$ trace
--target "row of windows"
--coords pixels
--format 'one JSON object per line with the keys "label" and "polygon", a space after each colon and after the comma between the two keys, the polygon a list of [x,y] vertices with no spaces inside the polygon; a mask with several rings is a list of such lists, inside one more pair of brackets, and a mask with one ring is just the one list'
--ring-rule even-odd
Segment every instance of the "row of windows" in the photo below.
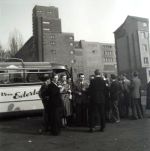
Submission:
{"label": "row of windows", "polygon": [[[43,31],[50,31],[50,28],[45,28],[44,26]],[[55,39],[55,35],[50,35],[51,40],[52,39]],[[73,36],[69,36],[69,40],[73,40]],[[73,46],[73,43],[72,44]]]}
{"label": "row of windows", "polygon": [[47,12],[45,13],[51,14],[52,12],[53,11],[48,11],[46,12],[47,11],[37,10],[37,13],[43,13]]}
{"label": "row of windows", "polygon": [[50,28],[43,28],[44,31],[50,31]]}
{"label": "row of windows", "polygon": [[104,51],[104,55],[113,55],[113,52],[111,51]]}
{"label": "row of windows", "polygon": [[104,62],[113,62],[115,60],[112,58],[104,58]]}
{"label": "row of windows", "polygon": [[55,35],[50,35],[51,40],[52,39],[55,39]]}
{"label": "row of windows", "polygon": [[108,48],[111,49],[112,47],[112,45],[103,45],[104,48]]}
{"label": "row of windows", "polygon": [[[52,50],[54,49],[50,50],[52,54],[56,54],[56,50]],[[73,49],[72,51],[71,49],[70,54],[74,54],[75,53]]]}
{"label": "row of windows", "polygon": [[50,24],[50,22],[48,21],[43,21],[43,24]]}
{"label": "row of windows", "polygon": [[[52,45],[56,45],[56,41],[50,41],[51,46]],[[71,42],[71,43],[68,44],[71,46],[75,45]]]}
{"label": "row of windows", "polygon": [[55,35],[51,35],[51,32],[49,36],[47,33],[43,35],[43,38],[45,38],[49,37],[51,39],[55,39],[57,37]]}
{"label": "row of windows", "polygon": [[56,45],[56,42],[54,41],[50,41],[51,46],[52,45]]}

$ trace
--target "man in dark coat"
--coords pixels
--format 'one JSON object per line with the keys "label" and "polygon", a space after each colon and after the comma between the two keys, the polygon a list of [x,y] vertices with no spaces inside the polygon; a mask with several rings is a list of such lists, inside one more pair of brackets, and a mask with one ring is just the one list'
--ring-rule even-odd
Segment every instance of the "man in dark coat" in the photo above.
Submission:
{"label": "man in dark coat", "polygon": [[59,135],[61,131],[61,116],[63,108],[63,105],[60,92],[60,88],[57,85],[58,79],[58,75],[54,73],[52,76],[52,82],[48,85],[47,92],[48,97],[49,95],[48,105],[47,103],[48,107],[48,112],[50,119],[51,127],[51,131],[53,135]]}
{"label": "man in dark coat", "polygon": [[49,130],[50,124],[48,116],[48,104],[47,106],[48,98],[47,90],[49,83],[50,85],[50,79],[49,74],[44,74],[43,79],[42,77],[43,84],[42,84],[40,89],[39,92],[39,97],[41,98],[44,109],[43,112],[44,126],[44,130],[41,129],[40,132],[46,131],[45,132]]}
{"label": "man in dark coat", "polygon": [[104,131],[105,125],[105,98],[106,86],[105,82],[101,76],[100,77],[100,72],[97,68],[97,70],[95,70],[95,78],[91,81],[88,92],[89,92],[90,102],[89,109],[90,117],[89,122],[90,132],[93,132],[94,131],[95,123],[96,125],[95,120],[95,114],[97,113],[100,115],[98,116],[100,119],[100,131]]}
{"label": "man in dark coat", "polygon": [[112,106],[112,118],[113,122],[119,123],[120,121],[120,116],[118,107],[120,92],[121,94],[121,86],[118,81],[116,75],[112,74],[111,77],[110,93],[110,95]]}
{"label": "man in dark coat", "polygon": [[76,122],[77,125],[80,126],[86,126],[87,124],[87,117],[88,119],[87,112],[87,107],[88,99],[86,93],[86,92],[88,88],[88,84],[84,79],[85,77],[83,73],[81,73],[78,75],[78,79],[74,84],[74,92],[75,96],[74,100],[75,106]]}

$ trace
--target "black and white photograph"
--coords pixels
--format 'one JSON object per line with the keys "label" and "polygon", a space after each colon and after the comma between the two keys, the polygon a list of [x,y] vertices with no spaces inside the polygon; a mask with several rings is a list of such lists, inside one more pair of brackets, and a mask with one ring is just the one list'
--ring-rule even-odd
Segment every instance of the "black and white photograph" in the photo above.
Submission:
{"label": "black and white photograph", "polygon": [[0,0],[0,151],[68,151],[150,151],[150,36],[149,25],[150,13],[149,9],[150,3],[148,0]]}

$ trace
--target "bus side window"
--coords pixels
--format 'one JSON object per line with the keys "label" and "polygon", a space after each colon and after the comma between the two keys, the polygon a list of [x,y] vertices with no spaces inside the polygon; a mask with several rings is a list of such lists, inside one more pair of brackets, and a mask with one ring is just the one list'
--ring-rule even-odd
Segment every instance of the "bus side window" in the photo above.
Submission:
{"label": "bus side window", "polygon": [[9,79],[9,75],[6,73],[4,73],[0,75],[0,84],[6,84],[10,83]]}
{"label": "bus side window", "polygon": [[40,82],[39,77],[37,73],[28,73],[26,78],[27,82]]}
{"label": "bus side window", "polygon": [[14,83],[18,83],[23,82],[23,77],[21,76],[22,75],[18,73],[14,75]]}

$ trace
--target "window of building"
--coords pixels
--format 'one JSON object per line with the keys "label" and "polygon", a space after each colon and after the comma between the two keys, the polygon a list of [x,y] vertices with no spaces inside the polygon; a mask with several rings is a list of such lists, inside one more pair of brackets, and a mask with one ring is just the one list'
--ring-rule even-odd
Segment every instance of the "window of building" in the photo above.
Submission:
{"label": "window of building", "polygon": [[50,24],[50,22],[48,21],[43,21],[43,24]]}
{"label": "window of building", "polygon": [[55,39],[55,35],[50,35],[51,40],[52,39]]}
{"label": "window of building", "polygon": [[141,34],[142,39],[143,39],[147,38],[147,34],[146,33],[142,31]]}
{"label": "window of building", "polygon": [[56,50],[51,50],[52,55],[53,54],[56,54]]}
{"label": "window of building", "polygon": [[37,14],[38,13],[44,12],[41,10],[37,10]]}
{"label": "window of building", "polygon": [[72,64],[76,63],[76,60],[74,59],[72,60],[71,61]]}
{"label": "window of building", "polygon": [[104,58],[104,61],[107,62],[108,62],[108,58]]}
{"label": "window of building", "polygon": [[147,27],[148,26],[146,22],[143,22],[143,27]]}
{"label": "window of building", "polygon": [[71,49],[70,54],[74,54],[74,51],[72,50]]}
{"label": "window of building", "polygon": [[114,53],[111,51],[104,51],[104,55],[106,55],[110,56]]}
{"label": "window of building", "polygon": [[73,37],[71,36],[68,38],[71,40],[73,40]]}
{"label": "window of building", "polygon": [[73,43],[71,41],[70,46],[73,46]]}
{"label": "window of building", "polygon": [[51,14],[53,12],[51,11],[47,11],[47,13]]}
{"label": "window of building", "polygon": [[146,44],[143,44],[142,46],[144,51],[147,51],[148,49]]}
{"label": "window of building", "polygon": [[92,50],[92,53],[95,54],[97,52],[94,50]]}
{"label": "window of building", "polygon": [[144,64],[148,64],[149,63],[148,58],[149,57],[144,57]]}
{"label": "window of building", "polygon": [[43,28],[44,31],[50,31],[50,29],[48,28]]}
{"label": "window of building", "polygon": [[104,58],[104,62],[113,62],[113,58]]}
{"label": "window of building", "polygon": [[50,41],[50,43],[51,45],[55,45],[57,43],[54,41]]}

